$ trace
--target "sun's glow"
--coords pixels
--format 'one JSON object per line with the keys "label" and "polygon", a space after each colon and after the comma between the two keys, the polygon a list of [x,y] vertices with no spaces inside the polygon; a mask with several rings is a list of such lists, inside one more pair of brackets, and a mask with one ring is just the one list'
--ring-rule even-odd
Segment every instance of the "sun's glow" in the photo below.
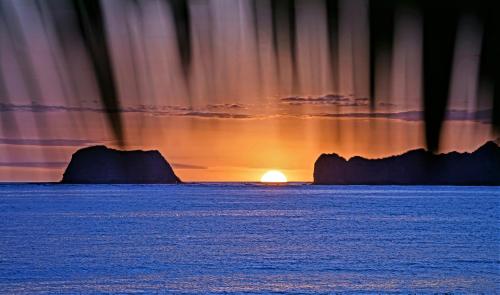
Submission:
{"label": "sun's glow", "polygon": [[271,171],[267,171],[264,175],[263,174],[260,181],[266,183],[286,183],[287,181],[287,179],[285,175],[281,172],[277,170],[269,170]]}

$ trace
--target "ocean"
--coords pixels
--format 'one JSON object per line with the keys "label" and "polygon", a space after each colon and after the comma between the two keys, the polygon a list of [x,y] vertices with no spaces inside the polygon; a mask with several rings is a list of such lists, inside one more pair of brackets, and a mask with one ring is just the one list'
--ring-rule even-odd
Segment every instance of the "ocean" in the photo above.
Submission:
{"label": "ocean", "polygon": [[0,294],[62,293],[183,293],[187,294],[218,293],[260,294],[265,293],[293,294],[298,293],[394,294],[423,293],[478,293],[491,294],[500,293],[500,187],[402,186],[319,186],[304,184],[292,184],[277,186],[238,183],[175,185],[100,185],[0,184]]}

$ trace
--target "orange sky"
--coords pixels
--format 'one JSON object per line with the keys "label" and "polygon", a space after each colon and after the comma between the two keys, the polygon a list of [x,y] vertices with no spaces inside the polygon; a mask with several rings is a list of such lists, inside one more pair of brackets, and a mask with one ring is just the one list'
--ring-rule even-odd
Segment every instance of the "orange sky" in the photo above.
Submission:
{"label": "orange sky", "polygon": [[[338,153],[343,156],[383,157],[424,146],[421,120],[422,100],[422,25],[420,17],[411,11],[401,10],[395,16],[394,48],[391,57],[377,58],[375,90],[377,119],[367,117],[369,88],[369,54],[368,1],[341,0],[339,4],[338,49],[332,50],[328,45],[328,23],[324,1],[298,1],[296,42],[294,55],[286,35],[281,33],[278,48],[273,48],[272,16],[269,4],[258,8],[258,24],[254,23],[254,11],[250,1],[209,1],[203,5],[196,1],[190,2],[192,57],[188,76],[182,68],[174,23],[164,1],[141,1],[133,5],[124,5],[122,1],[103,1],[104,20],[114,80],[125,126],[127,149],[159,149],[183,181],[257,181],[267,169],[280,169],[293,181],[311,181],[314,160],[322,153]],[[98,144],[113,146],[114,140],[102,110],[100,94],[91,63],[80,36],[74,36],[65,57],[53,23],[45,21],[35,2],[14,0],[8,13],[17,15],[22,24],[18,29],[23,37],[9,33],[8,26],[0,26],[0,70],[6,94],[0,105],[0,181],[59,181],[72,153],[81,147]],[[470,120],[488,120],[484,112],[491,108],[492,89],[478,83],[481,29],[475,20],[464,18],[458,28],[450,88],[448,111],[455,111],[455,121],[446,121],[442,141],[442,150],[472,151],[492,137],[489,125]],[[297,78],[292,75],[292,64],[296,64]],[[61,3],[60,10],[64,12],[68,3]],[[30,72],[21,60],[30,64]],[[339,61],[333,68],[332,61]]]}
{"label": "orange sky", "polygon": [[[391,119],[372,119],[334,118],[287,116],[270,116],[240,119],[228,118],[205,118],[190,116],[155,116],[139,114],[126,114],[128,149],[158,149],[173,166],[176,173],[185,181],[258,181],[264,172],[271,169],[278,169],[284,172],[290,181],[311,181],[314,162],[321,153],[337,153],[345,157],[357,155],[368,157],[380,157],[401,153],[407,150],[423,146],[422,125],[420,121],[407,121]],[[0,143],[0,163],[33,162],[69,162],[72,153],[80,146],[48,146]],[[442,150],[472,151],[491,137],[489,125],[467,121],[447,121],[445,125]],[[18,167],[14,164],[9,167],[0,167],[0,181],[59,181],[65,167],[39,168]],[[86,139],[90,142],[82,142],[81,146],[103,143],[113,147],[113,142],[103,123],[102,114],[94,113],[87,113]],[[50,138],[78,139],[83,137],[83,133],[74,132],[79,129],[72,125],[63,112],[51,113]],[[30,113],[20,113],[17,120],[32,118]],[[34,138],[35,130],[31,136],[29,130],[23,138]],[[145,118],[141,123],[140,117]]]}

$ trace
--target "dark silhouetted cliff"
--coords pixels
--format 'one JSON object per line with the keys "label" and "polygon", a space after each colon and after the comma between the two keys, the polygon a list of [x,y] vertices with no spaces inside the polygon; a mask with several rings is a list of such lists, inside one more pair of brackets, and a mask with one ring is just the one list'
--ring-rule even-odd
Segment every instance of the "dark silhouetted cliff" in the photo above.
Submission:
{"label": "dark silhouetted cliff", "polygon": [[121,151],[108,148],[104,146],[93,146],[91,147],[83,148],[74,153],[70,162],[63,176],[62,183],[108,183],[139,184],[166,183],[181,183],[171,167],[158,151]]}
{"label": "dark silhouetted cliff", "polygon": [[488,142],[472,153],[462,153],[454,152],[436,155],[422,149],[412,150],[401,155],[378,159],[367,159],[360,157],[354,157],[347,160],[336,154],[323,154],[316,160],[314,170],[314,184],[379,184],[383,185],[390,184],[413,185],[423,184],[442,185],[500,185],[500,148],[495,142]]}

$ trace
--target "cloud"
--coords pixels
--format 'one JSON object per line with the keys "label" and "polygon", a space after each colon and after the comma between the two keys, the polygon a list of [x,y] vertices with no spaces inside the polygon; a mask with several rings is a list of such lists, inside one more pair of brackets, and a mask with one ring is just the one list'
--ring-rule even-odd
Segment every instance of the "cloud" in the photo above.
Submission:
{"label": "cloud", "polygon": [[102,144],[102,142],[95,141],[82,139],[35,139],[13,138],[0,138],[0,144],[9,145],[17,145],[40,146],[54,146],[65,147],[63,146],[71,147],[75,147],[91,145]]}
{"label": "cloud", "polygon": [[0,162],[0,167],[21,168],[37,168],[56,169],[64,168],[66,167],[68,163],[66,162]]}
{"label": "cloud", "polygon": [[[370,112],[356,113],[324,113],[309,115],[312,117],[322,117],[345,118],[380,118],[400,120],[407,121],[421,121],[424,115],[424,111],[407,111],[403,112],[376,112],[368,113]],[[445,115],[445,120],[452,121],[474,121],[484,123],[490,123],[491,119],[491,110],[482,110],[473,112],[469,112],[465,110],[448,110]]]}
{"label": "cloud", "polygon": [[337,95],[333,94],[323,95],[325,96],[315,97],[306,97],[296,96],[281,98],[279,102],[285,103],[291,105],[300,105],[307,104],[324,105],[351,106],[351,107],[356,106],[366,106],[369,104],[369,100],[366,98],[356,98],[352,96]]}
{"label": "cloud", "polygon": [[215,112],[195,111],[191,111],[193,112],[188,112],[178,115],[185,116],[199,117],[208,118],[212,118],[229,119],[227,118],[234,119],[245,119],[254,118],[257,116],[254,116],[246,114],[241,114],[225,112]]}
{"label": "cloud", "polygon": [[123,108],[119,110],[124,113],[141,113],[164,114],[174,114],[175,112],[179,112],[192,111],[193,109],[192,107],[184,106],[166,106],[144,105],[136,105],[138,106],[133,106],[123,107]]}
{"label": "cloud", "polygon": [[[243,114],[230,112],[217,112],[201,110],[196,110],[191,107],[179,106],[165,106],[143,105],[134,106],[124,107],[119,110],[122,113],[144,113],[159,116],[188,116],[210,118],[224,118],[241,119],[252,118],[253,116],[247,114]],[[88,107],[63,106],[57,105],[38,105],[40,104],[28,105],[0,104],[0,112],[11,112],[15,111],[28,112],[96,112],[103,113],[107,111],[104,108]],[[238,104],[218,104],[216,105],[207,105],[207,108],[214,109],[243,109],[244,107]]]}
{"label": "cloud", "polygon": [[232,104],[227,103],[223,104],[209,104],[207,105],[207,109],[245,109],[245,107],[241,104]]}
{"label": "cloud", "polygon": [[181,163],[170,163],[173,168],[180,169],[208,169],[208,167],[196,165]]}
{"label": "cloud", "polygon": [[6,103],[0,103],[0,112],[22,111],[25,112],[46,112],[69,111],[80,111],[101,112],[106,111],[102,108],[79,106],[71,106],[51,105],[31,104],[25,105],[21,105]]}
{"label": "cloud", "polygon": [[387,112],[371,112],[355,113],[322,113],[311,115],[313,117],[321,117],[344,118],[378,118],[395,119],[407,121],[420,121],[424,112],[418,111],[408,111],[406,112],[393,112],[395,113]]}
{"label": "cloud", "polygon": [[[20,111],[29,112],[57,112],[61,111],[66,112],[96,112],[103,113],[108,111],[101,107],[77,106],[49,105],[36,104],[20,105],[12,104],[0,103],[0,112]],[[123,107],[119,109],[111,111],[126,113],[168,113],[176,111],[190,111],[193,109],[191,107],[181,106],[165,106],[142,105],[133,106]]]}
{"label": "cloud", "polygon": [[[240,104],[229,104],[209,104],[204,108],[196,109],[186,106],[165,106],[143,105],[124,107],[119,111],[123,113],[143,113],[158,116],[176,116],[205,118],[228,119],[254,119],[275,117],[280,116],[303,117],[362,118],[381,118],[408,121],[421,121],[423,117],[423,111],[415,111],[383,112],[377,111],[371,112],[329,113],[307,113],[295,114],[288,111],[279,113],[277,109],[275,114],[259,114],[260,109],[256,109],[250,113],[241,113],[240,111],[248,108],[244,105]],[[293,106],[310,104],[317,105],[351,107],[366,107],[370,104],[368,98],[356,98],[352,96],[348,96],[330,94],[318,97],[303,97],[297,96],[287,97],[279,99],[280,103]],[[0,112],[15,111],[37,112],[76,111],[105,112],[104,108],[40,105],[39,104],[29,105],[0,104]],[[457,121],[472,121],[484,123],[491,123],[491,110],[483,110],[471,112],[464,110],[449,110],[446,114],[446,120]],[[40,143],[40,145],[50,145],[76,146],[94,144],[98,144],[101,142],[86,141],[70,143],[73,141],[64,142],[56,140],[51,144],[50,140],[46,143]],[[381,102],[377,106],[393,106],[395,105],[385,102]],[[30,144],[30,140],[26,140],[25,144],[34,145],[38,145],[36,143]],[[0,144],[4,142],[0,139]],[[5,144],[15,144],[13,143],[4,143]]]}

